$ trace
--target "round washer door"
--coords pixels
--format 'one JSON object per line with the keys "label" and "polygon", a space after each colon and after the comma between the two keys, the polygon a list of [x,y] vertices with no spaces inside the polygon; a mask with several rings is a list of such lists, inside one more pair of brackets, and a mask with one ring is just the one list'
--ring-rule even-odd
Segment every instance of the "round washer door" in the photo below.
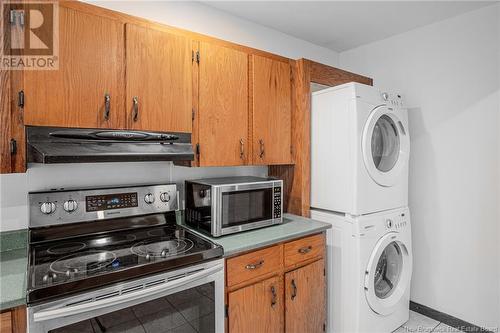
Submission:
{"label": "round washer door", "polygon": [[382,237],[377,243],[369,260],[365,275],[365,293],[367,301],[372,310],[381,315],[387,315],[392,313],[409,287],[412,269],[412,261],[407,247],[399,238],[398,233],[394,232],[390,232]]}
{"label": "round washer door", "polygon": [[379,106],[371,112],[364,127],[362,139],[362,147],[363,157],[366,169],[373,180],[379,185],[389,187],[396,184],[402,170],[408,162],[410,146],[408,132],[403,123],[396,114],[385,106]]}

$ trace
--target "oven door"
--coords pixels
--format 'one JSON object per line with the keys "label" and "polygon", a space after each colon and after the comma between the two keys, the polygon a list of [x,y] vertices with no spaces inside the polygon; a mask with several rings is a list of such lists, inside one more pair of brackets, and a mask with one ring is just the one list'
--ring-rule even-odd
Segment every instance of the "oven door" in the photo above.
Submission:
{"label": "oven door", "polygon": [[44,304],[28,307],[28,333],[38,333],[87,332],[91,333],[106,332],[143,332],[141,333],[178,331],[187,332],[224,332],[224,261],[220,259],[206,263],[121,284],[97,290]]}
{"label": "oven door", "polygon": [[[274,189],[279,187],[279,192],[280,198],[279,203],[281,206],[281,184],[275,182],[264,183],[229,185],[213,187],[217,199],[213,201],[212,210],[212,236],[219,236],[257,228],[274,224],[281,223],[281,208],[275,207],[275,196]],[[275,215],[275,210],[280,211],[279,215]]]}

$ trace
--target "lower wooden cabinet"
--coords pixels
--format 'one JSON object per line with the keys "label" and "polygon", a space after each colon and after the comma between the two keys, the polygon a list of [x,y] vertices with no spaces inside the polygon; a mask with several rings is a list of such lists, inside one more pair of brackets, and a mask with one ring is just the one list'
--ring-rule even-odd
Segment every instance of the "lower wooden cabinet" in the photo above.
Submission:
{"label": "lower wooden cabinet", "polygon": [[283,332],[284,319],[283,306],[283,282],[281,277],[275,277],[259,282],[229,293],[228,296],[229,332],[259,332],[266,333]]}
{"label": "lower wooden cabinet", "polygon": [[0,333],[27,333],[26,312],[26,307],[22,306],[16,308],[7,310],[1,313],[0,314]]}
{"label": "lower wooden cabinet", "polygon": [[322,259],[303,267],[285,274],[285,313],[286,323],[286,333],[323,332],[326,319],[325,316],[326,300],[325,289],[324,259]]}
{"label": "lower wooden cabinet", "polygon": [[[326,320],[326,287],[325,264],[325,235],[322,233],[247,253],[226,260],[227,275],[226,280],[226,298],[227,320],[226,327],[227,333],[281,332],[292,333],[317,333],[324,332]],[[293,261],[293,265],[284,265]],[[247,269],[251,273],[245,273]]]}

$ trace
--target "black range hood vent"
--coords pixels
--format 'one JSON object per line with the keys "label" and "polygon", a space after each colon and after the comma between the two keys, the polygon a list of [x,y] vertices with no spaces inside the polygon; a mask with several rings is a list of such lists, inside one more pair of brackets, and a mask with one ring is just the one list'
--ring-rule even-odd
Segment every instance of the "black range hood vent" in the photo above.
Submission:
{"label": "black range hood vent", "polygon": [[48,127],[30,127],[26,127],[27,147],[27,162],[48,164],[57,163],[84,163],[109,162],[169,161],[180,162],[175,164],[183,164],[194,160],[194,155],[190,133],[165,132],[153,132],[118,130],[62,128]]}

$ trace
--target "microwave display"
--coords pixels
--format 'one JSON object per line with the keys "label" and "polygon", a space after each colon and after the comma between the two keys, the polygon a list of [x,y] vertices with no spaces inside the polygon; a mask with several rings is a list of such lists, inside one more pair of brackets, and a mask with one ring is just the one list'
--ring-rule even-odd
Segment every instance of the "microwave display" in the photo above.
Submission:
{"label": "microwave display", "polygon": [[273,188],[269,188],[265,189],[252,190],[222,193],[222,227],[228,227],[256,221],[272,219],[273,217],[272,197],[273,193]]}

